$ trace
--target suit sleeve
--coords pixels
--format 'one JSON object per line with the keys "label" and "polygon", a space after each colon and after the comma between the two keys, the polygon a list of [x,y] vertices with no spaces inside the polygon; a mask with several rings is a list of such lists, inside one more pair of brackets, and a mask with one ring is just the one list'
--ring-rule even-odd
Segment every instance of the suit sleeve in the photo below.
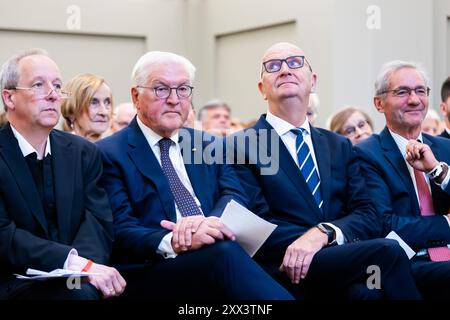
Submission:
{"label": "suit sleeve", "polygon": [[105,190],[99,184],[102,173],[102,166],[101,155],[97,147],[92,146],[92,150],[87,148],[83,156],[83,166],[82,171],[84,183],[84,196],[83,194],[84,207],[83,218],[76,235],[71,245],[77,250],[79,255],[92,260],[97,263],[104,264],[109,263],[113,240],[113,222],[111,210]]}
{"label": "suit sleeve", "polygon": [[390,191],[390,187],[386,182],[387,177],[383,177],[386,174],[378,162],[374,161],[374,156],[359,148],[356,148],[359,160],[361,164],[362,173],[366,180],[367,187],[370,197],[372,198],[377,211],[383,218],[383,234],[384,236],[392,230],[396,232],[404,241],[414,248],[423,248],[436,246],[439,241],[446,239],[447,243],[450,243],[450,229],[445,218],[441,216],[424,217],[411,215],[403,216],[396,214],[392,197]]}
{"label": "suit sleeve", "polygon": [[[124,168],[122,163],[107,151],[101,148],[104,171],[101,180],[101,184],[105,189],[108,195],[110,204],[113,212],[115,241],[114,247],[115,257],[119,260],[123,258],[128,262],[147,262],[152,259],[159,259],[160,257],[157,253],[158,247],[163,237],[170,232],[159,225],[161,215],[158,213],[146,215],[152,220],[143,225],[137,215],[147,214],[142,212],[134,212],[128,193],[125,175],[133,175],[133,170],[137,170],[131,163],[129,168]],[[145,199],[141,201],[146,201],[149,199]]]}
{"label": "suit sleeve", "polygon": [[371,199],[366,189],[366,182],[361,173],[361,168],[356,156],[356,152],[351,145],[350,141],[347,140],[342,147],[344,150],[342,154],[347,156],[344,164],[346,172],[346,176],[345,195],[341,196],[345,201],[343,210],[340,215],[341,217],[329,222],[340,228],[347,242],[355,242],[379,237],[382,232],[382,221],[381,217],[377,212]]}
{"label": "suit sleeve", "polygon": [[17,272],[24,272],[28,267],[45,271],[50,271],[58,268],[62,268],[65,260],[72,247],[70,246],[51,241],[37,236],[25,229],[18,227],[14,221],[9,216],[4,204],[4,197],[7,195],[1,194],[0,199],[0,260],[2,265]]}

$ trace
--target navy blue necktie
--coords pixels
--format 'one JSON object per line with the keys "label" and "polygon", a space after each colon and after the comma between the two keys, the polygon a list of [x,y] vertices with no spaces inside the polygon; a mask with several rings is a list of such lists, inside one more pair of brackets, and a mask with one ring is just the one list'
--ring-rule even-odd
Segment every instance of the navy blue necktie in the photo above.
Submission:
{"label": "navy blue necktie", "polygon": [[161,163],[162,169],[169,183],[170,188],[173,195],[179,211],[182,217],[197,215],[202,215],[202,212],[200,210],[193,197],[183,184],[179,178],[171,161],[169,156],[169,152],[170,146],[175,143],[171,140],[166,138],[163,138],[158,142],[159,144],[161,156]]}
{"label": "navy blue necktie", "polygon": [[296,152],[300,170],[319,208],[322,209],[323,202],[320,189],[320,179],[316,168],[309,148],[307,144],[303,138],[304,128],[297,128],[290,131],[297,135],[296,140]]}

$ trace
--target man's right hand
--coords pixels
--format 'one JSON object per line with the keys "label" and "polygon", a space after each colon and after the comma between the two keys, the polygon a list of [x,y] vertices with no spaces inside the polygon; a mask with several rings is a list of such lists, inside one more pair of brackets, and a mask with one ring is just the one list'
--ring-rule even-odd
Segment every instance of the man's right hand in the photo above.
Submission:
{"label": "man's right hand", "polygon": [[[125,280],[115,268],[95,263],[92,263],[91,267],[89,268],[88,272],[97,273],[99,274],[88,276],[89,281],[97,290],[101,291],[103,298],[110,298],[122,294],[125,288],[126,284]],[[88,263],[88,259],[75,255],[70,255],[68,263],[68,270],[81,271],[86,264]]]}
{"label": "man's right hand", "polygon": [[[186,241],[184,247],[172,236],[172,246],[176,254],[190,250],[196,250],[205,245],[213,244],[218,240],[223,240],[227,238],[235,241],[234,233],[216,217],[206,217],[201,216],[202,218],[199,224],[192,222],[192,225],[185,230],[191,230],[190,235],[192,237],[185,237]],[[169,230],[181,230],[176,228],[178,224],[181,224],[182,219],[188,219],[193,217],[181,218],[176,224],[166,220],[161,221],[161,226]],[[180,233],[185,235],[187,234],[182,232]],[[190,224],[183,224],[187,226]]]}

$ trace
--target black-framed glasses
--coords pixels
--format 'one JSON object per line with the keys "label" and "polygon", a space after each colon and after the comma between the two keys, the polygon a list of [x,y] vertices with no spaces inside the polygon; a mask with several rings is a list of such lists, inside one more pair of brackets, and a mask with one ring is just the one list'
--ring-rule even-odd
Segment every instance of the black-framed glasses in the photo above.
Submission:
{"label": "black-framed glasses", "polygon": [[178,97],[181,98],[188,98],[192,93],[192,89],[193,91],[194,87],[187,85],[181,85],[177,87],[172,87],[161,85],[160,86],[152,87],[142,86],[138,86],[136,87],[143,88],[152,89],[157,97],[161,99],[165,99],[169,97],[173,89],[174,90],[175,90]]}
{"label": "black-framed glasses", "polygon": [[422,97],[428,97],[431,89],[428,87],[418,86],[420,87],[413,88],[405,87],[401,87],[394,89],[390,90],[386,90],[379,93],[382,94],[392,92],[393,96],[402,98],[405,97],[409,97],[411,94],[413,90],[417,96]]}
{"label": "black-framed glasses", "polygon": [[[291,56],[284,59],[273,59],[263,62],[263,66],[264,70],[268,73],[271,73],[278,72],[281,68],[284,61],[290,69],[295,69],[302,68],[304,65],[306,60],[305,56],[298,55],[296,56]],[[308,68],[312,71],[311,67]]]}
{"label": "black-framed glasses", "polygon": [[29,87],[23,87],[17,86],[11,89],[16,90],[25,90],[32,91],[33,95],[37,96],[39,98],[44,98],[48,96],[53,92],[55,92],[59,97],[64,99],[69,97],[70,96],[70,92],[65,91],[61,89],[61,85],[60,84],[56,84],[51,86],[50,90],[49,90],[41,83],[37,83]]}

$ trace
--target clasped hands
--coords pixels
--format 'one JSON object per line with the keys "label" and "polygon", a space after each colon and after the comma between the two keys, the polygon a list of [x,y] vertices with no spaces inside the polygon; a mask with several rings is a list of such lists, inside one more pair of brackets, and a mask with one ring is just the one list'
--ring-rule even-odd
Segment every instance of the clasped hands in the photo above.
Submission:
{"label": "clasped hands", "polygon": [[196,250],[205,245],[209,245],[214,243],[218,240],[230,239],[235,241],[235,235],[226,225],[221,222],[219,218],[214,216],[206,217],[202,215],[196,215],[194,216],[184,217],[178,220],[176,223],[166,220],[161,220],[161,226],[166,229],[172,231],[173,234],[171,243],[173,249],[177,254],[191,250]]}

